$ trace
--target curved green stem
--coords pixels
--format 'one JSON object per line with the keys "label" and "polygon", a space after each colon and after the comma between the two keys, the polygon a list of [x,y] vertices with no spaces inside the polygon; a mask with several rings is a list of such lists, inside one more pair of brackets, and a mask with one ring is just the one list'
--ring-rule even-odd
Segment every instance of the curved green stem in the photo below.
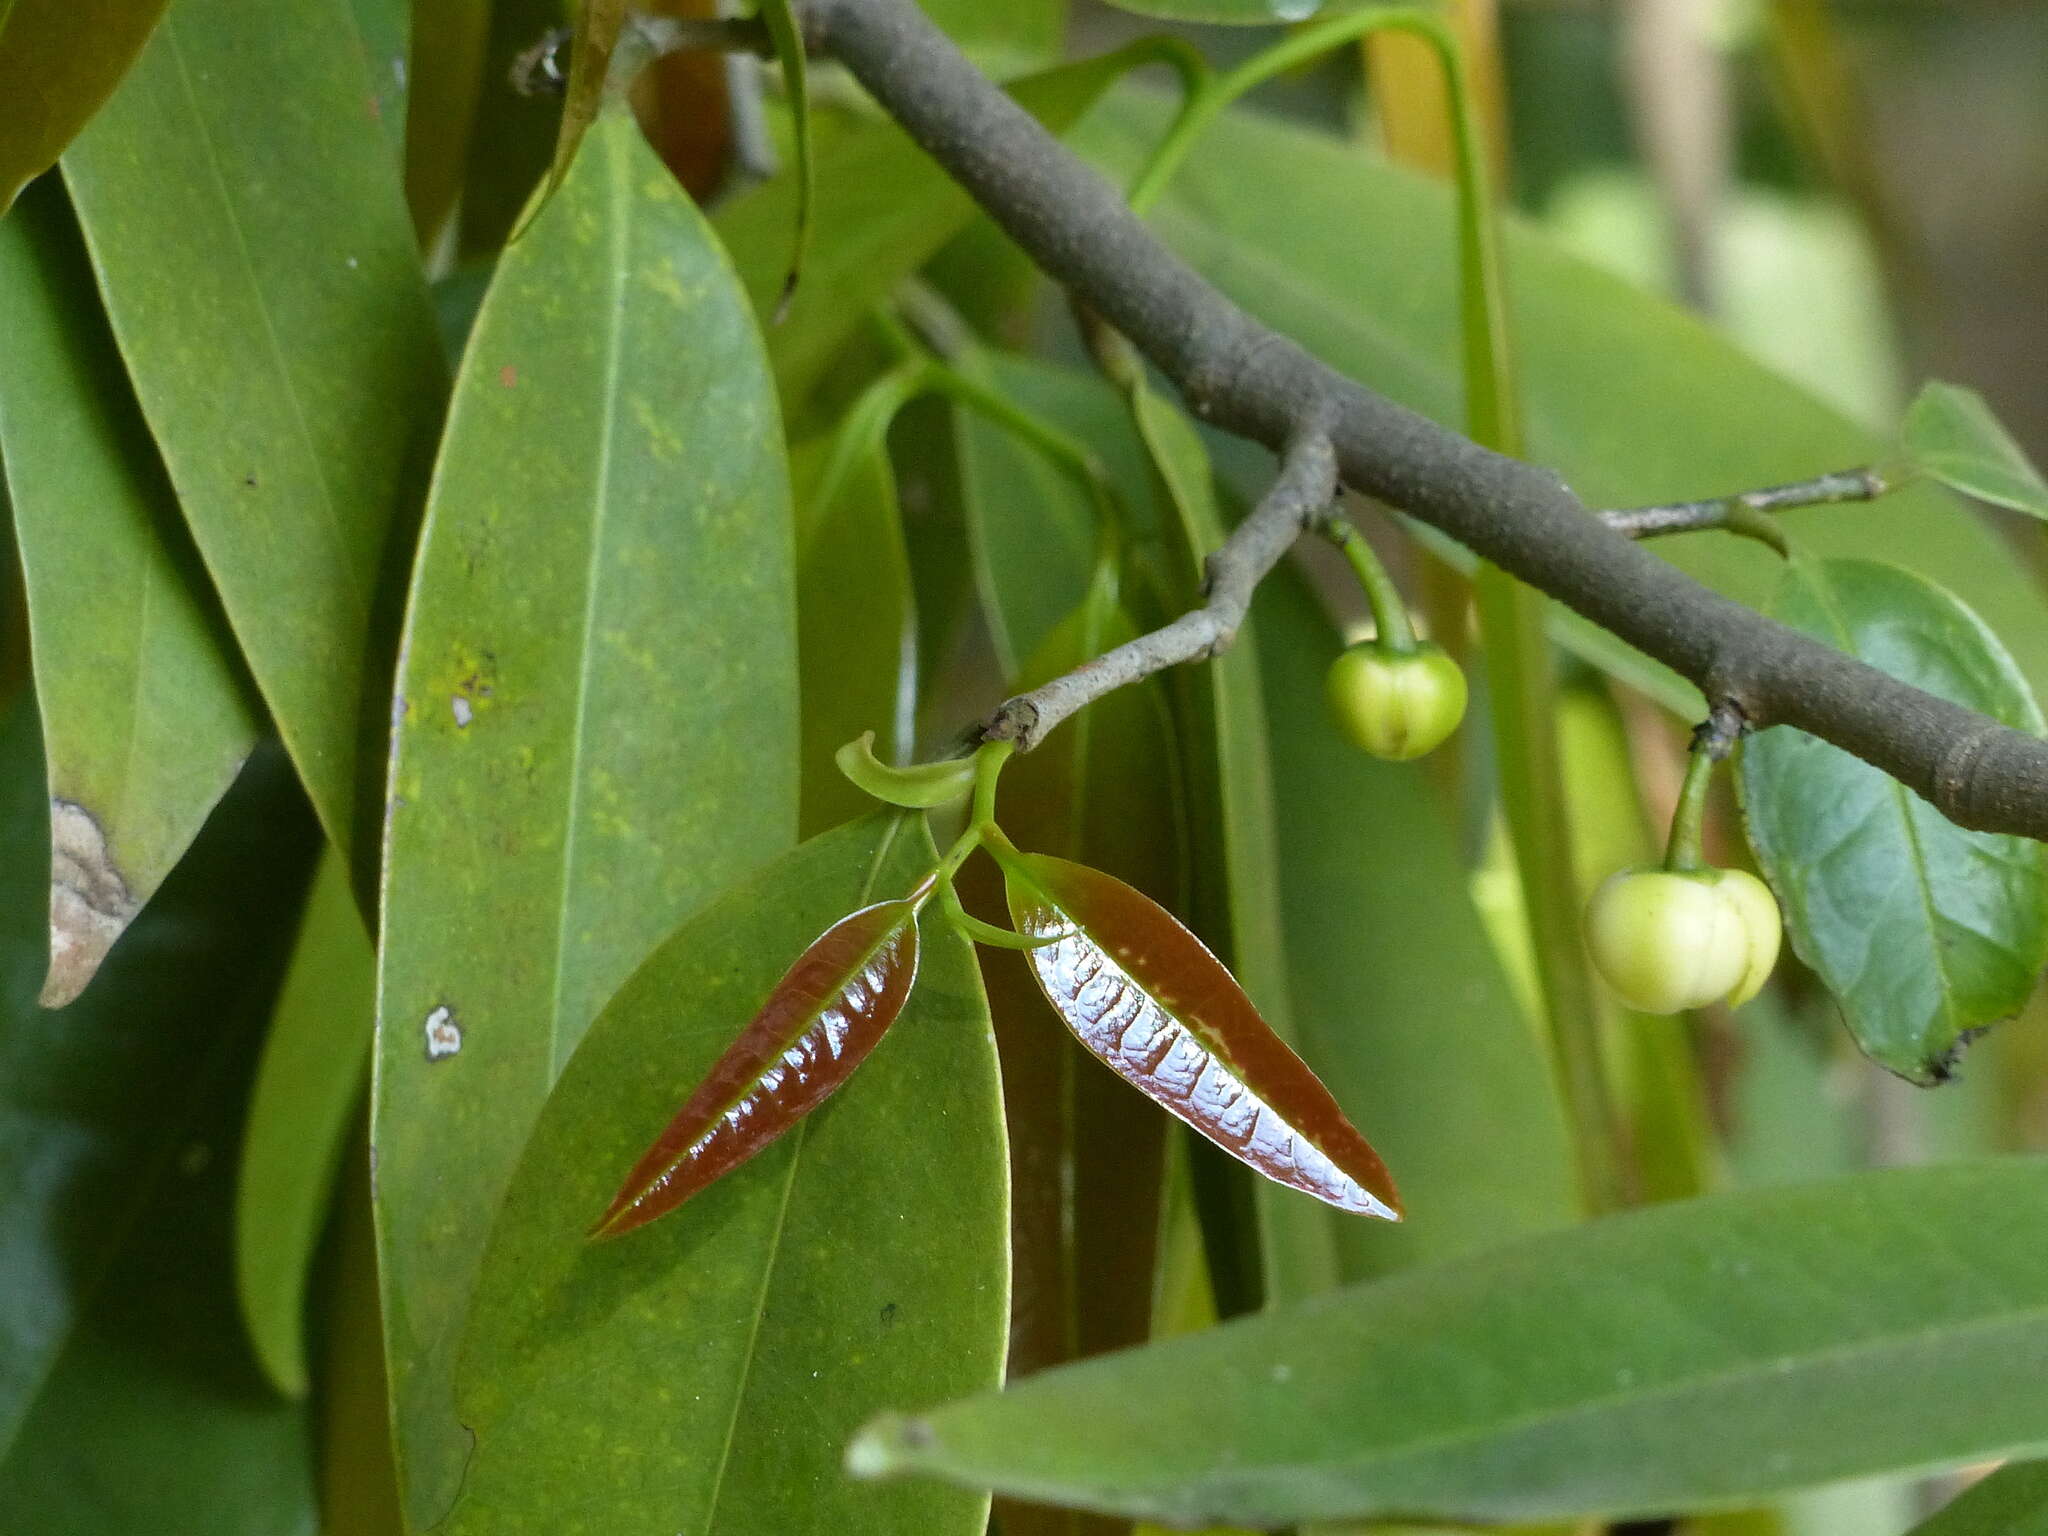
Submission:
{"label": "curved green stem", "polygon": [[1059,942],[1072,931],[1029,937],[988,923],[967,912],[951,882],[947,881],[938,888],[942,910],[947,920],[972,941],[991,947],[1019,951],[1028,951]]}
{"label": "curved green stem", "polygon": [[1326,537],[1346,555],[1364,592],[1375,623],[1378,642],[1387,651],[1398,656],[1412,654],[1417,645],[1405,601],[1368,541],[1342,518],[1332,518],[1322,527]]}
{"label": "curved green stem", "polygon": [[976,774],[970,832],[978,841],[987,841],[1007,847],[1008,841],[995,824],[995,798],[999,777],[1003,767],[1014,751],[1014,743],[1004,740],[984,743],[976,752]]}
{"label": "curved green stem", "polygon": [[1697,741],[1690,755],[1687,770],[1673,816],[1663,866],[1667,872],[1691,873],[1703,869],[1702,832],[1705,809],[1715,761],[1713,751]]}

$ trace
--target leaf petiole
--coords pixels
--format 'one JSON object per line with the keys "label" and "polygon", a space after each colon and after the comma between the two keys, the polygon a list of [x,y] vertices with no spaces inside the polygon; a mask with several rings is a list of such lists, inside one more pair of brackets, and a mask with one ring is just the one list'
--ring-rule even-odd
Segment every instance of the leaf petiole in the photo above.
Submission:
{"label": "leaf petiole", "polygon": [[944,916],[965,936],[976,943],[1008,950],[1028,951],[1059,942],[1073,933],[1072,929],[1031,937],[987,923],[967,912],[952,884],[948,881],[938,890]]}

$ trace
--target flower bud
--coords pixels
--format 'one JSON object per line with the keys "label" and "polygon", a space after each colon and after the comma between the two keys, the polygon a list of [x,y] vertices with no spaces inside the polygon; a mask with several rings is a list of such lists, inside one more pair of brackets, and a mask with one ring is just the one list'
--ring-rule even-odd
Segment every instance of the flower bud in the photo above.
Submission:
{"label": "flower bud", "polygon": [[1781,924],[1776,902],[1764,883],[1743,871],[1710,869],[1685,872],[1635,868],[1614,874],[1595,892],[1586,914],[1586,942],[1595,965],[1609,985],[1631,1006],[1647,1013],[1674,1013],[1724,1000],[1732,1007],[1754,996],[1770,973],[1778,952]]}
{"label": "flower bud", "polygon": [[1375,757],[1399,761],[1420,757],[1443,743],[1461,722],[1467,702],[1467,684],[1461,669],[1439,646],[1425,641],[1406,653],[1391,651],[1375,640],[1350,646],[1332,663],[1327,680],[1328,699],[1338,727],[1355,745]]}

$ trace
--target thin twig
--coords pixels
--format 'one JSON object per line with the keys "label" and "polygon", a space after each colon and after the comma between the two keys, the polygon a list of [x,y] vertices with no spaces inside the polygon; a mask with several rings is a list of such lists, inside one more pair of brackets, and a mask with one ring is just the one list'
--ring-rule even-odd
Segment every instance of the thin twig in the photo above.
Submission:
{"label": "thin twig", "polygon": [[1731,496],[1602,512],[1600,518],[1609,528],[1633,540],[1673,533],[1728,528],[1731,512],[1741,509],[1759,513],[1773,513],[1793,508],[1877,499],[1895,487],[1875,468],[1861,467],[1819,475],[1807,480],[1753,490]]}
{"label": "thin twig", "polygon": [[981,740],[1012,740],[1020,751],[1028,750],[1068,716],[1115,689],[1178,664],[1208,659],[1230,648],[1242,623],[1255,589],[1298,538],[1324,516],[1337,493],[1335,456],[1327,436],[1318,424],[1304,429],[1288,444],[1274,482],[1255,509],[1207,560],[1205,603],[1161,628],[1117,647],[1046,684],[1004,702],[983,726]]}

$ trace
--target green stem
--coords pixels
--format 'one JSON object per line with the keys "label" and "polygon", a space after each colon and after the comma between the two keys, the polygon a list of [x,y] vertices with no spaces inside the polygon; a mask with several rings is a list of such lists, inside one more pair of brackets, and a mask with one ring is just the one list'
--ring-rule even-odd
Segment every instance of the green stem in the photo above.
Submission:
{"label": "green stem", "polygon": [[972,816],[969,831],[979,841],[985,841],[1008,848],[1008,840],[995,824],[995,796],[1001,770],[1014,751],[1014,743],[1002,740],[985,743],[976,752],[976,774]]}
{"label": "green stem", "polygon": [[1363,590],[1374,619],[1379,645],[1393,655],[1413,654],[1417,643],[1404,599],[1366,539],[1341,518],[1332,518],[1323,528],[1326,537],[1346,555]]}
{"label": "green stem", "polygon": [[1671,825],[1663,866],[1667,872],[1690,873],[1703,868],[1702,831],[1705,809],[1715,761],[1714,755],[1705,745],[1695,742]]}

